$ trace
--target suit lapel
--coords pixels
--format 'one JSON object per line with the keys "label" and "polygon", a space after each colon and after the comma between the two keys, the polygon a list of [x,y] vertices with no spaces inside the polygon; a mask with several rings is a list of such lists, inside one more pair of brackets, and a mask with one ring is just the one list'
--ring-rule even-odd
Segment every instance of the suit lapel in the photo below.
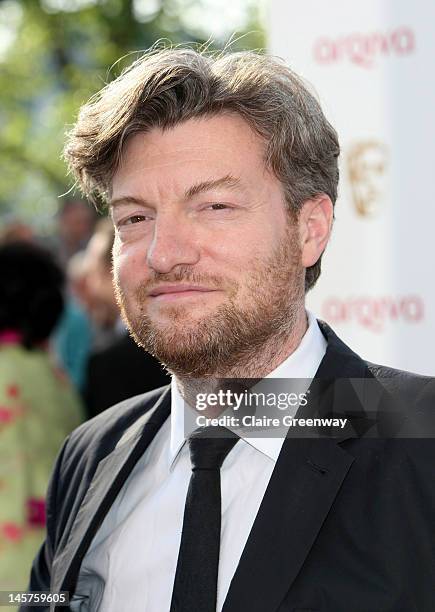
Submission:
{"label": "suit lapel", "polygon": [[243,609],[252,612],[272,612],[276,610],[295,579],[311,548],[354,459],[330,439],[287,439],[284,443],[276,465],[225,601],[223,612],[238,612]]}
{"label": "suit lapel", "polygon": [[[327,438],[289,437],[285,440],[270,481],[228,592],[222,612],[238,612],[245,609],[251,612],[275,612],[296,578],[311,549],[354,460],[352,456],[340,447],[342,440],[359,435],[351,426],[347,426],[338,439]],[[347,379],[337,392],[333,383],[338,378],[360,380],[371,376],[364,362],[338,339],[326,324],[319,322],[320,327],[328,342],[327,350],[316,375],[315,391],[303,416],[312,416],[312,410],[321,415],[345,416],[347,406],[353,411],[359,404],[357,394]]]}
{"label": "suit lapel", "polygon": [[129,429],[113,451],[99,463],[96,471],[78,512],[64,548],[61,553],[56,556],[53,565],[52,589],[55,593],[64,590],[73,591],[82,560],[95,534],[131,471],[150,443],[161,426],[170,414],[170,393],[168,387],[151,410],[147,413]]}

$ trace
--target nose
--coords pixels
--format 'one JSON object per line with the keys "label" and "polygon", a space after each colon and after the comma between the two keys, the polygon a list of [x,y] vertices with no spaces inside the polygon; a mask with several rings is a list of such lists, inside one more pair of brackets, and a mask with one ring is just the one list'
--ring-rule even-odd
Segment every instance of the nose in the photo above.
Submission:
{"label": "nose", "polygon": [[200,255],[200,251],[199,246],[188,220],[168,214],[163,214],[155,220],[153,237],[147,253],[147,265],[157,273],[167,273],[172,271],[176,267],[182,265],[194,265],[199,261]]}

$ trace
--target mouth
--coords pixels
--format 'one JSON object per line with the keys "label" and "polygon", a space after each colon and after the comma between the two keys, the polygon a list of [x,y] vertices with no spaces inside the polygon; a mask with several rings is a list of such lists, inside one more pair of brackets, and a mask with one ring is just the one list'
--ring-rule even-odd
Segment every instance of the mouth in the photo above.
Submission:
{"label": "mouth", "polygon": [[171,301],[189,298],[195,298],[218,291],[215,289],[203,286],[191,285],[182,285],[178,284],[176,285],[162,285],[151,290],[148,295],[154,301]]}

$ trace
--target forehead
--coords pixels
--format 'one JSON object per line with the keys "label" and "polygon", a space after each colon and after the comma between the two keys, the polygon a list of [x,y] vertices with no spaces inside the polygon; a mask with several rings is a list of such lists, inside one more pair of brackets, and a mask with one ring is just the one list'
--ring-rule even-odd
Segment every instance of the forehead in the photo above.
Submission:
{"label": "forehead", "polygon": [[217,116],[189,120],[168,129],[155,128],[148,132],[137,133],[129,138],[123,150],[120,164],[114,176],[112,186],[112,197],[116,198],[118,192],[124,191],[127,186],[134,190],[135,186],[143,187],[151,176],[155,179],[161,177],[163,181],[184,182],[183,187],[191,181],[215,178],[229,174],[235,175],[248,183],[265,172],[264,159],[264,142],[240,116],[233,114],[223,114]]}

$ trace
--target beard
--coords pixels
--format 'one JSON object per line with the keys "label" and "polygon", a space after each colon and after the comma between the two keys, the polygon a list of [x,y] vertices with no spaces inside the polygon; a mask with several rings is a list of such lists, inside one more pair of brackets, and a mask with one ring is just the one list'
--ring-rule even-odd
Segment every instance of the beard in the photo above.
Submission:
{"label": "beard", "polygon": [[[239,284],[219,276],[197,273],[188,266],[180,266],[171,273],[158,273],[137,288],[132,297],[124,293],[118,280],[115,276],[115,290],[122,315],[136,343],[154,356],[171,372],[179,377],[209,377],[250,376],[249,372],[256,371],[251,367],[268,346],[271,359],[276,348],[293,333],[304,296],[304,285],[305,271],[301,262],[301,253],[296,229],[290,226],[285,236],[267,259],[255,259],[249,269],[244,280],[243,303],[238,302]],[[200,318],[191,319],[186,305],[167,305],[164,310],[169,323],[160,324],[152,320],[145,312],[149,289],[157,283],[174,283],[179,282],[196,284],[224,290],[228,298],[211,313]]]}

